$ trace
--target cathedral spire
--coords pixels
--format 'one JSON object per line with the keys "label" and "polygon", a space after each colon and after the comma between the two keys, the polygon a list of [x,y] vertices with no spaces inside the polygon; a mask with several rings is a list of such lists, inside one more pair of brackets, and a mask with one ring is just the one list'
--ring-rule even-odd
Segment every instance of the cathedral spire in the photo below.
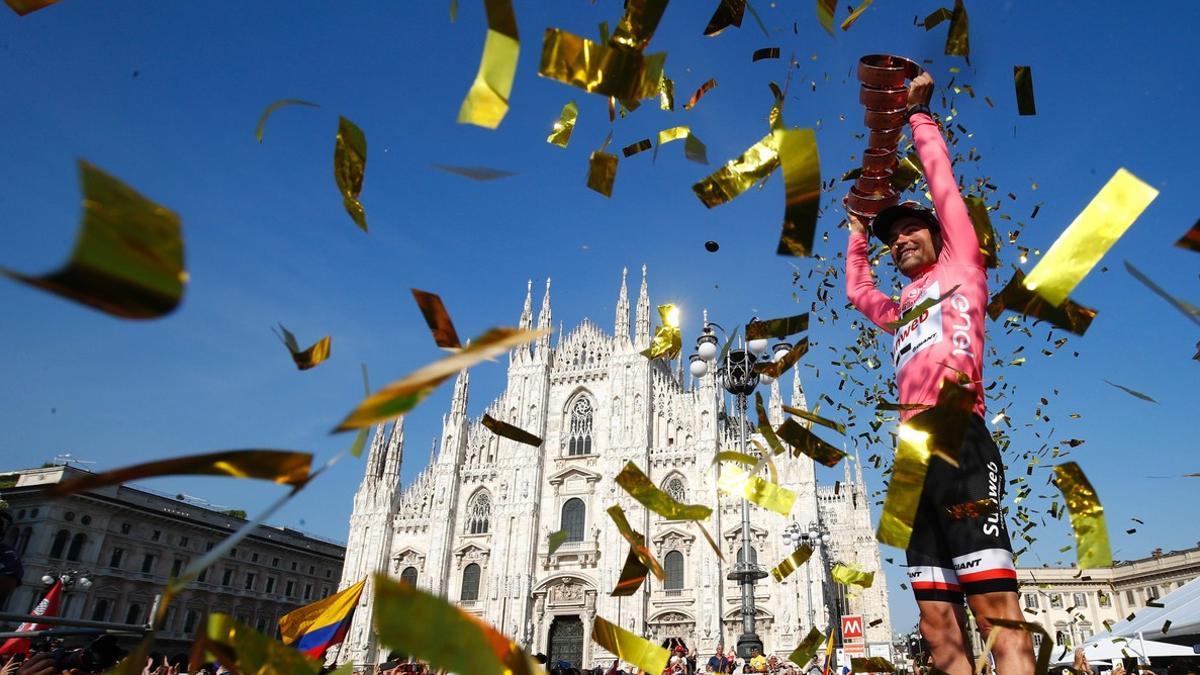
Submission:
{"label": "cathedral spire", "polygon": [[791,398],[791,406],[807,411],[808,408],[799,370],[798,368],[793,368],[793,384]]}
{"label": "cathedral spire", "polygon": [[771,382],[770,389],[770,397],[768,407],[768,417],[772,425],[777,427],[783,423],[783,413],[782,408],[783,402],[778,378]]}
{"label": "cathedral spire", "polygon": [[381,477],[395,483],[399,482],[403,455],[404,433],[404,416],[400,416],[393,426],[388,440],[385,457],[381,469]]}
{"label": "cathedral spire", "polygon": [[[552,315],[550,301],[550,295],[551,279],[547,278],[546,283],[546,287],[538,317],[537,328],[540,330],[550,330],[552,326]],[[547,360],[550,343],[550,336],[547,334],[539,337],[536,342],[535,355],[541,360]]]}
{"label": "cathedral spire", "polygon": [[380,424],[376,426],[374,435],[371,442],[364,474],[364,484],[369,481],[378,478],[381,474],[384,462],[385,446],[385,424]]}
{"label": "cathedral spire", "polygon": [[627,285],[626,281],[628,269],[627,267],[622,269],[622,278],[617,305],[615,311],[614,338],[629,340],[629,313],[630,309],[628,297]]}
{"label": "cathedral spire", "polygon": [[453,396],[451,403],[450,414],[451,418],[465,419],[467,409],[469,382],[469,371],[465,369],[459,372],[455,381]]}
{"label": "cathedral spire", "polygon": [[647,267],[643,263],[642,270],[642,280],[636,307],[635,322],[635,333],[634,342],[636,347],[640,349],[647,347],[650,342],[650,304],[648,292],[647,273]]}
{"label": "cathedral spire", "polygon": [[519,328],[524,330],[532,327],[532,311],[531,307],[532,299],[532,279],[527,280],[527,293],[519,323]]}

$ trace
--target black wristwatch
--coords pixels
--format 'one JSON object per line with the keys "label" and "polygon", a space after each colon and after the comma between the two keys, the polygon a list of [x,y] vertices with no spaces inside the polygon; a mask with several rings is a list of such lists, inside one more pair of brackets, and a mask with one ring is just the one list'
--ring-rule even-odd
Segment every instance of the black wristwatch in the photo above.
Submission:
{"label": "black wristwatch", "polygon": [[908,107],[905,114],[905,122],[910,121],[912,115],[919,113],[923,113],[932,117],[932,113],[928,105],[922,104],[916,104]]}

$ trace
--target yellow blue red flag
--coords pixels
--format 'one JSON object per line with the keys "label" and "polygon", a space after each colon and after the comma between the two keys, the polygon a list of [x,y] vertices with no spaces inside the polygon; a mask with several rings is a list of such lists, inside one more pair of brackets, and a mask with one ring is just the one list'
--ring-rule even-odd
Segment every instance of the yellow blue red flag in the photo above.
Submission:
{"label": "yellow blue red flag", "polygon": [[338,593],[290,612],[279,619],[279,628],[282,642],[313,658],[323,658],[325,650],[342,642],[350,626],[353,614],[366,583],[365,579]]}

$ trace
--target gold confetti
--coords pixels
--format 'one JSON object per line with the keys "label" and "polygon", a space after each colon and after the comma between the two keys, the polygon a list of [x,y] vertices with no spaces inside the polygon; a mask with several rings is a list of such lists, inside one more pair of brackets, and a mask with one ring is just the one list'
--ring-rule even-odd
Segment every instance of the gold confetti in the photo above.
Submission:
{"label": "gold confetti", "polygon": [[893,461],[892,476],[889,483],[876,536],[879,542],[906,550],[912,534],[912,526],[922,491],[930,460],[929,433],[915,429],[907,424],[900,424],[898,431],[898,447]]}
{"label": "gold confetti", "polygon": [[666,574],[661,565],[654,557],[652,553],[646,545],[644,535],[632,528],[627,519],[622,508],[618,505],[613,505],[606,510],[615,524],[619,532],[631,546],[631,550],[637,557],[642,565],[646,566],[659,580],[666,580]]}
{"label": "gold confetti", "polygon": [[1036,115],[1036,109],[1031,70],[1031,66],[1014,66],[1014,79],[1019,115],[1026,116]]}
{"label": "gold confetti", "polygon": [[[349,453],[354,457],[360,457],[364,448],[366,442],[369,429],[364,427],[356,435],[349,449]],[[364,390],[364,396],[370,396],[370,389],[367,366],[364,362],[361,364]]]}
{"label": "gold confetti", "polygon": [[541,670],[513,641],[480,619],[441,598],[418,589],[413,585],[393,580],[384,573],[374,576],[375,598],[374,623],[380,642],[391,649],[410,655],[426,663],[434,669],[477,675],[530,675]]}
{"label": "gold confetti", "polygon": [[[693,134],[688,126],[677,126],[662,130],[658,134],[658,146],[680,139],[685,139],[684,150],[685,157],[690,160],[702,164],[708,164],[706,146]],[[656,146],[655,153],[656,158],[658,148]]]}
{"label": "gold confetti", "polygon": [[616,656],[622,661],[628,662],[649,673],[660,673],[665,669],[670,655],[667,650],[617,626],[597,615],[594,621],[591,633],[592,640]]}
{"label": "gold confetti", "polygon": [[229,671],[254,675],[276,675],[305,674],[316,675],[321,669],[321,663],[306,656],[297,650],[258,632],[239,622],[229,615],[217,612],[208,616],[205,638],[206,647]]}
{"label": "gold confetti", "polygon": [[712,509],[706,506],[682,504],[654,485],[635,463],[630,460],[615,478],[615,482],[645,507],[669,520],[703,520],[711,515]]}
{"label": "gold confetti", "polygon": [[1196,252],[1200,252],[1200,221],[1197,221],[1175,244],[1175,246]]}
{"label": "gold confetti", "polygon": [[869,588],[873,585],[874,572],[860,570],[838,563],[830,570],[830,575],[833,580],[845,586],[858,586],[864,588]]}
{"label": "gold confetti", "polygon": [[255,134],[257,141],[261,144],[263,140],[265,125],[270,115],[280,108],[288,106],[303,106],[315,108],[320,108],[318,104],[298,99],[282,99],[274,102],[267,106],[261,115],[256,126]]}
{"label": "gold confetti", "polygon": [[770,570],[776,582],[781,582],[793,572],[808,560],[813,552],[813,548],[807,544],[803,544]]}
{"label": "gold confetti", "polygon": [[1054,466],[1056,485],[1064,495],[1075,535],[1078,563],[1081,569],[1108,567],[1112,565],[1112,558],[1107,529],[1102,506],[1095,491],[1075,461]]}
{"label": "gold confetti", "polygon": [[785,516],[789,515],[796,498],[796,493],[783,487],[757,476],[753,476],[734,466],[722,467],[717,488],[729,494],[742,497],[757,505]]}
{"label": "gold confetti", "polygon": [[391,420],[414,407],[439,385],[454,374],[479,362],[502,354],[515,347],[525,344],[549,332],[545,330],[526,330],[510,328],[492,328],[459,351],[423,367],[392,383],[362,401],[339,425],[335,431],[363,428]]}
{"label": "gold confetti", "polygon": [[1032,622],[1018,621],[996,618],[986,618],[987,622],[993,626],[993,630],[997,628],[1020,630],[1029,633],[1032,641],[1033,633],[1041,636],[1037,660],[1035,667],[1035,675],[1048,675],[1049,664],[1054,640],[1039,623]]}
{"label": "gold confetti", "polygon": [[610,132],[600,148],[591,154],[589,160],[589,169],[586,183],[587,187],[607,197],[611,197],[613,185],[619,160],[615,155],[604,152],[611,140],[612,133]]}
{"label": "gold confetti", "polygon": [[809,346],[808,338],[806,336],[777,360],[754,364],[755,370],[761,374],[765,374],[777,379],[790,369],[808,350]]}
{"label": "gold confetti", "polygon": [[834,467],[847,456],[845,452],[823,441],[804,426],[798,423],[793,419],[787,419],[776,431],[779,437],[799,452],[828,467]]}
{"label": "gold confetti", "polygon": [[975,231],[979,245],[979,249],[987,268],[997,268],[999,264],[998,256],[999,246],[999,241],[996,236],[995,231],[991,223],[986,204],[982,197],[972,196],[963,199],[968,209],[969,217]]}
{"label": "gold confetti", "polygon": [[809,326],[809,314],[805,313],[797,315],[765,320],[753,320],[746,325],[746,339],[751,340],[769,338],[775,338],[782,339],[807,330]]}
{"label": "gold confetti", "polygon": [[694,107],[703,96],[710,90],[716,87],[717,83],[715,79],[710,79],[699,87],[689,100],[684,106],[684,110],[689,110]]}
{"label": "gold confetti", "polygon": [[735,451],[722,451],[715,454],[713,464],[725,461],[730,461],[739,463],[750,466],[755,466],[759,461],[751,455]]}
{"label": "gold confetti", "polygon": [[56,3],[59,0],[5,0],[6,4],[18,15],[23,16],[35,11],[42,9]]}
{"label": "gold confetti", "polygon": [[843,435],[847,432],[844,424],[824,418],[805,410],[787,405],[782,406],[783,411],[809,421],[826,427],[834,430]]}
{"label": "gold confetti", "polygon": [[776,135],[772,132],[717,171],[693,185],[692,189],[704,205],[709,208],[726,203],[740,195],[756,183],[769,175],[779,166],[778,143]]}
{"label": "gold confetti", "polygon": [[511,0],[484,0],[488,24],[488,30],[477,75],[462,104],[457,119],[458,123],[467,123],[494,130],[501,122],[509,109],[509,100],[519,55],[519,37]]}
{"label": "gold confetti", "polygon": [[266,480],[295,487],[309,480],[312,455],[308,453],[280,450],[265,450],[256,449],[221,451],[152,461],[70,479],[46,487],[42,493],[49,498],[56,498],[84,491],[152,477],[185,475],[207,475]]}
{"label": "gold confetti", "polygon": [[610,597],[627,597],[635,594],[645,581],[649,573],[649,569],[640,560],[633,548],[631,547],[621,571],[616,587],[610,593]]}
{"label": "gold confetti", "polygon": [[939,25],[943,22],[951,19],[954,13],[948,8],[940,8],[927,16],[923,23],[926,30],[928,31]]}
{"label": "gold confetti", "polygon": [[547,142],[554,145],[565,148],[567,147],[577,120],[578,114],[578,107],[576,101],[571,101],[563,107],[558,120],[555,123],[552,131],[547,138]]}
{"label": "gold confetti", "polygon": [[339,128],[336,138],[334,157],[334,174],[336,183],[343,197],[344,208],[354,221],[365,233],[368,229],[364,209],[358,198],[362,189],[367,159],[367,146],[365,136],[359,127],[344,117],[339,117]]}
{"label": "gold confetti", "polygon": [[991,299],[987,308],[988,316],[994,321],[1006,309],[1045,321],[1077,335],[1084,335],[1097,314],[1096,310],[1082,306],[1068,299],[1063,302],[1061,306],[1056,307],[1039,295],[1028,289],[1025,284],[1026,277],[1022,271],[1017,269],[1005,288]]}
{"label": "gold confetti", "polygon": [[674,80],[667,78],[663,72],[660,76],[659,90],[660,104],[660,109],[667,111],[674,111],[675,107],[674,96]]}
{"label": "gold confetti", "polygon": [[905,192],[914,186],[924,175],[923,167],[918,156],[914,150],[899,161],[893,172],[891,182],[897,192]]}
{"label": "gold confetti", "polygon": [[331,348],[331,336],[326,336],[305,350],[300,349],[295,336],[282,324],[278,324],[282,335],[277,334],[288,349],[298,369],[303,370],[310,369],[323,362],[329,357]]}
{"label": "gold confetti", "polygon": [[548,538],[548,555],[552,555],[566,540],[569,535],[568,531],[564,529],[551,533]]}
{"label": "gold confetti", "polygon": [[1112,382],[1105,379],[1104,381],[1112,386],[1121,390],[1137,398],[1153,403],[1158,404],[1156,400],[1145,394],[1118,384]]}
{"label": "gold confetti", "polygon": [[779,162],[782,168],[785,185],[786,201],[782,231],[777,251],[777,255],[811,256],[819,210],[819,203],[821,188],[820,159],[813,129],[787,129],[776,131]]}
{"label": "gold confetti", "polygon": [[486,167],[464,166],[437,164],[433,164],[434,169],[479,181],[488,181],[518,175],[514,172],[505,170]]}
{"label": "gold confetti", "polygon": [[764,47],[756,50],[752,56],[752,62],[768,59],[776,59],[780,58],[780,47]]}
{"label": "gold confetti", "polygon": [[1061,305],[1075,287],[1099,261],[1116,240],[1127,230],[1142,212],[1158,196],[1158,191],[1122,168],[1118,170],[1100,191],[1059,237],[1025,279],[1024,286],[1044,298],[1056,307]]}
{"label": "gold confetti", "polygon": [[826,638],[814,626],[796,648],[788,657],[789,662],[805,667],[814,657]]}
{"label": "gold confetti", "polygon": [[719,0],[719,4],[704,31],[705,36],[716,36],[726,28],[730,26],[740,27],[743,20],[747,2],[743,0]]}
{"label": "gold confetti", "polygon": [[837,0],[817,0],[816,5],[819,22],[830,36],[834,35],[833,22],[836,12]]}
{"label": "gold confetti", "polygon": [[956,285],[938,298],[926,298],[916,305],[911,308],[895,321],[889,322],[886,324],[888,328],[894,331],[924,314],[931,308],[939,304],[949,298],[956,292],[960,285]]}
{"label": "gold confetti", "polygon": [[944,54],[969,57],[968,17],[962,0],[955,0],[955,5],[950,18],[950,24],[945,45]]}
{"label": "gold confetti", "polygon": [[626,158],[649,149],[653,146],[648,137],[622,148],[622,153]]}
{"label": "gold confetti", "polygon": [[712,549],[717,555],[722,562],[726,561],[721,550],[711,535],[700,521],[690,521],[697,526]]}
{"label": "gold confetti", "polygon": [[851,12],[851,13],[842,23],[840,27],[843,31],[847,31],[859,18],[866,9],[871,6],[874,0],[862,0],[861,4]]}
{"label": "gold confetti", "polygon": [[147,319],[160,317],[173,311],[180,303],[188,276],[184,268],[184,248],[179,217],[171,211],[151,201],[120,181],[81,159],[78,163],[83,199],[82,223],[71,258],[63,268],[43,276],[31,276],[0,267],[0,272],[13,279],[121,318]]}
{"label": "gold confetti", "polygon": [[851,659],[851,670],[855,673],[892,673],[896,670],[894,665],[885,658],[881,657],[860,658],[856,657]]}
{"label": "gold confetti", "polygon": [[411,292],[428,326],[437,346],[444,349],[460,349],[462,346],[452,321],[440,297],[436,294],[412,288]]}
{"label": "gold confetti", "polygon": [[682,345],[679,324],[679,310],[675,305],[671,304],[658,305],[658,310],[663,324],[657,328],[652,340],[650,347],[640,352],[645,357],[652,360],[658,358],[673,359],[678,356]]}
{"label": "gold confetti", "polygon": [[1200,308],[1193,305],[1171,295],[1142,273],[1126,260],[1124,264],[1127,271],[1136,279],[1187,317],[1195,323],[1200,324]]}
{"label": "gold confetti", "polygon": [[497,435],[517,442],[535,447],[540,447],[544,441],[541,438],[529,432],[508,423],[493,418],[489,415],[485,413],[482,422],[483,426],[487,428]]}
{"label": "gold confetti", "polygon": [[980,518],[989,515],[998,511],[998,502],[994,499],[989,497],[958,504],[947,505],[943,508],[951,518],[958,520],[969,518]]}

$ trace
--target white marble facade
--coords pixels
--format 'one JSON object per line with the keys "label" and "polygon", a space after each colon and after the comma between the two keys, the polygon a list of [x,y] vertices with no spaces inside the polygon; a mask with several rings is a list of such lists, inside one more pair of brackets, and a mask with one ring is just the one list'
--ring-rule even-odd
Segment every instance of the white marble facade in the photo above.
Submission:
{"label": "white marble facade", "polygon": [[[486,407],[486,413],[543,437],[540,449],[495,436],[468,412],[469,373],[460,373],[432,461],[408,486],[399,481],[404,445],[403,420],[375,431],[363,483],[355,497],[341,588],[381,569],[453,601],[521,642],[528,649],[592,666],[610,656],[589,638],[596,614],[655,641],[677,635],[706,654],[719,645],[732,646],[741,630],[738,586],[725,578],[740,549],[740,503],[717,492],[714,456],[721,449],[737,449],[736,425],[727,415],[726,396],[711,374],[685,385],[680,362],[649,361],[638,352],[650,343],[652,311],[644,268],[632,332],[625,274],[621,281],[612,335],[587,319],[571,331],[511,352],[505,390]],[[758,629],[769,653],[788,654],[809,630],[810,618],[824,633],[839,601],[869,622],[868,641],[888,642],[890,634],[887,595],[862,476],[847,466],[839,485],[818,487],[810,459],[778,459],[779,482],[799,494],[790,519],[756,507],[752,508],[753,556],[767,569],[788,554],[781,532],[792,520],[806,526],[820,517],[835,537],[834,544],[780,584],[768,577],[756,585]],[[612,480],[627,461],[634,461],[657,484],[683,501],[709,505],[716,511],[706,525],[722,547],[726,562],[722,564],[693,523],[666,521],[637,504]],[[620,503],[635,528],[648,535],[653,551],[669,572],[666,583],[651,577],[633,597],[610,597],[629,549],[605,510]],[[387,655],[373,636],[371,594],[367,587],[340,659],[373,664]],[[852,598],[827,581],[827,567],[842,560],[877,572],[874,586]],[[552,327],[549,280],[535,325],[528,291],[519,326]],[[774,424],[784,421],[779,382],[762,389]],[[570,539],[549,556],[548,534],[567,529]],[[798,373],[792,376],[791,405],[806,407]]]}

